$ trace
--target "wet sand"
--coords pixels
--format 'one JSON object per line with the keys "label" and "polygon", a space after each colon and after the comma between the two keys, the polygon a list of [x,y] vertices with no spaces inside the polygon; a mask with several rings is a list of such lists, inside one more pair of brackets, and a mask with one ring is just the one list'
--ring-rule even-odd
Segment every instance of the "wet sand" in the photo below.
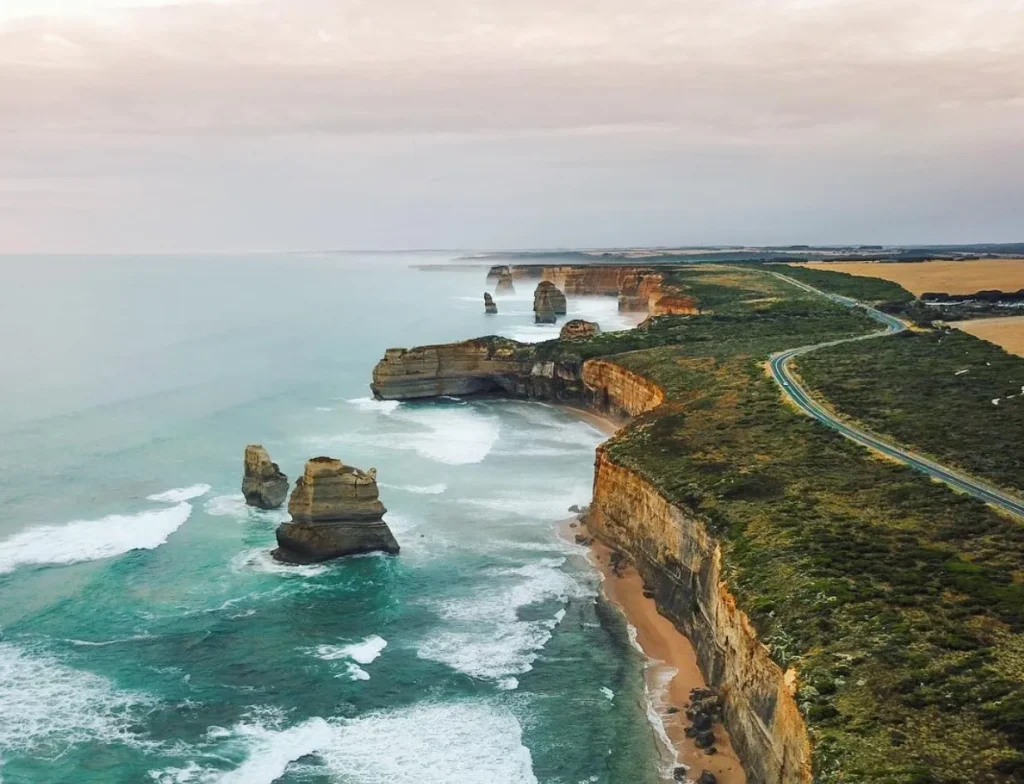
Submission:
{"label": "wet sand", "polygon": [[[602,590],[606,598],[621,610],[627,622],[635,631],[635,641],[650,662],[645,672],[645,682],[654,707],[673,749],[666,749],[666,768],[673,755],[676,765],[687,765],[690,779],[696,780],[705,769],[714,774],[720,784],[746,784],[745,774],[723,725],[715,724],[717,754],[707,755],[684,732],[690,723],[685,714],[691,690],[706,687],[691,643],[670,621],[659,613],[654,600],[644,597],[642,578],[631,565],[616,576],[610,566],[611,549],[596,541],[590,545],[589,558],[602,575]],[[559,526],[561,534],[572,541],[577,533],[587,535],[585,525],[573,519]]]}

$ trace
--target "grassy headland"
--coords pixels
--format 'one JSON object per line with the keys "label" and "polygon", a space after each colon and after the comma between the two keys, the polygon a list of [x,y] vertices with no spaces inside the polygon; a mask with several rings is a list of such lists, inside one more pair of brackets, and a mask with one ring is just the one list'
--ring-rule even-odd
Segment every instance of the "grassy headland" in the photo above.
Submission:
{"label": "grassy headland", "polygon": [[[722,543],[730,588],[780,665],[800,670],[799,701],[813,739],[815,781],[907,784],[1024,781],[1024,523],[1007,518],[904,467],[881,459],[785,405],[763,366],[770,351],[877,330],[877,324],[858,311],[844,309],[759,272],[698,269],[674,272],[672,281],[700,300],[711,315],[658,318],[645,329],[537,346],[536,351],[549,358],[604,357],[657,381],[667,393],[667,403],[636,420],[607,445],[611,458],[650,481],[670,500],[702,518]],[[929,337],[889,338],[844,345],[806,372],[823,388],[832,383],[829,368],[843,352],[852,359],[837,372],[837,388],[859,371],[869,381],[901,361],[909,379],[916,363],[964,361],[957,341]],[[828,281],[815,272],[807,283],[867,300],[889,299],[898,294],[882,281]],[[928,414],[923,410],[906,425],[911,436],[927,430]],[[922,388],[908,393],[907,407],[921,406]],[[953,414],[932,424],[937,433],[949,433],[944,424]],[[1005,451],[1011,434],[994,441]],[[1024,432],[1016,422],[1017,444]]]}

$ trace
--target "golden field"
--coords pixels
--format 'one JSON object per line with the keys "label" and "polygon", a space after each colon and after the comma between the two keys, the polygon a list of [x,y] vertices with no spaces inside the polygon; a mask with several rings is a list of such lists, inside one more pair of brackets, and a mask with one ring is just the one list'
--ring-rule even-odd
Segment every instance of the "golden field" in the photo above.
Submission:
{"label": "golden field", "polygon": [[891,280],[918,296],[926,292],[944,292],[952,294],[966,294],[988,289],[1015,291],[1024,287],[1024,259],[988,259],[975,261],[935,261],[914,263],[840,262],[816,262],[796,265],[825,271],[844,272],[856,275]]}
{"label": "golden field", "polygon": [[952,325],[974,336],[995,344],[1016,355],[1024,356],[1024,316],[1011,316],[1007,317],[985,318],[954,322]]}

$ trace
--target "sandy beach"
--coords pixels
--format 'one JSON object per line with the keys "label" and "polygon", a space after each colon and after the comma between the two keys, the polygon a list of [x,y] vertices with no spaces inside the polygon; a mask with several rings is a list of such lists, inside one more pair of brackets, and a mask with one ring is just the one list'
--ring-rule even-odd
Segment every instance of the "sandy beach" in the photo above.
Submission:
{"label": "sandy beach", "polygon": [[[663,746],[666,740],[672,748],[664,749],[666,772],[679,765],[687,766],[690,779],[696,780],[704,770],[714,773],[719,784],[746,784],[745,774],[724,726],[717,723],[714,728],[717,752],[711,756],[701,749],[684,733],[690,723],[685,714],[692,689],[707,688],[697,662],[695,652],[688,638],[658,611],[654,600],[643,596],[643,581],[634,567],[630,566],[616,574],[610,564],[612,550],[594,540],[589,547],[588,557],[602,575],[602,592],[607,599],[620,609],[631,629],[635,643],[649,661],[644,677],[653,710],[652,724],[660,724],[664,731],[654,728]],[[577,534],[589,535],[584,524],[576,520],[568,520],[559,525],[560,534],[572,541]]]}

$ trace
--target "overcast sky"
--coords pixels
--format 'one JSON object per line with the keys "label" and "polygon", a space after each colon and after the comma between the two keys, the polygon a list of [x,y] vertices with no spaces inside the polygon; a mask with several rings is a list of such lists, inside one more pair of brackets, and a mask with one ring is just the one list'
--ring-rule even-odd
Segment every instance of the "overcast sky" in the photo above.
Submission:
{"label": "overcast sky", "polygon": [[0,252],[77,252],[446,247],[471,248],[749,243],[960,242],[1024,240],[1024,0],[231,0],[165,3],[153,0],[0,0]]}

